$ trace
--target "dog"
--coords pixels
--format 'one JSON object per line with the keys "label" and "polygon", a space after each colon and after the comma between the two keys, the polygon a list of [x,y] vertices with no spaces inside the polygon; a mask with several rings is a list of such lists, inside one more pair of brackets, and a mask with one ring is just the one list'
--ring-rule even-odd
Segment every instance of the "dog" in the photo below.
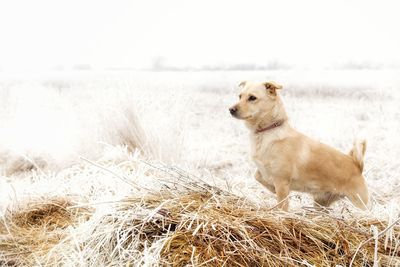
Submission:
{"label": "dog", "polygon": [[352,149],[347,155],[329,146],[305,136],[290,126],[287,114],[278,91],[282,89],[282,86],[273,81],[262,83],[257,83],[245,81],[240,83],[241,92],[239,96],[239,102],[229,109],[230,114],[237,119],[244,120],[247,127],[250,131],[251,145],[251,156],[257,167],[255,174],[255,179],[270,191],[277,195],[278,207],[287,212],[289,205],[288,196],[291,190],[309,193],[313,196],[315,206],[322,208],[327,207],[341,198],[346,197],[357,207],[366,210],[369,199],[368,189],[362,173],[364,165],[364,157],[366,149],[366,140],[355,142]]}

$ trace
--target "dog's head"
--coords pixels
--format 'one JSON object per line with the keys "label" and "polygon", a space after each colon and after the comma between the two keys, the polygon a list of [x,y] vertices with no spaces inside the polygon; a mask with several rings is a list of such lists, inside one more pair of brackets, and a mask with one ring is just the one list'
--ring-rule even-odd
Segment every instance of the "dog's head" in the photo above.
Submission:
{"label": "dog's head", "polygon": [[282,86],[272,81],[263,83],[255,83],[244,81],[239,84],[239,87],[242,89],[239,95],[239,102],[230,108],[229,109],[232,116],[238,119],[246,120],[247,121],[256,120],[260,117],[265,115],[271,113],[275,105],[278,100],[278,95],[277,90],[282,89]]}

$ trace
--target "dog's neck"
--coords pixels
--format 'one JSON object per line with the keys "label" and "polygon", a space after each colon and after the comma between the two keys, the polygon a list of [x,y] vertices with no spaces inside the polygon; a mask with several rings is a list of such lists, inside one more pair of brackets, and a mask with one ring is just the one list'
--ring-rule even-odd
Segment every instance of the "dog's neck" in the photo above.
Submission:
{"label": "dog's neck", "polygon": [[283,120],[279,120],[274,122],[270,125],[264,128],[258,129],[255,130],[255,133],[262,133],[273,129],[281,126],[285,123],[285,120],[281,119]]}
{"label": "dog's neck", "polygon": [[275,105],[270,112],[259,118],[246,122],[247,127],[255,134],[264,133],[272,131],[275,129],[283,127],[288,124],[288,118],[282,102],[278,97]]}

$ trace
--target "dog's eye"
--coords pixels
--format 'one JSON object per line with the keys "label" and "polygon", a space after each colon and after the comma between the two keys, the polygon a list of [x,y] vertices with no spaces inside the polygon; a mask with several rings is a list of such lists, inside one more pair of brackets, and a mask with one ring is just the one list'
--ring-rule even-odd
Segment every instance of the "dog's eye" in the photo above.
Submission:
{"label": "dog's eye", "polygon": [[239,99],[241,99],[242,95],[239,95]]}
{"label": "dog's eye", "polygon": [[257,98],[255,96],[251,95],[250,97],[249,95],[248,101],[255,101]]}

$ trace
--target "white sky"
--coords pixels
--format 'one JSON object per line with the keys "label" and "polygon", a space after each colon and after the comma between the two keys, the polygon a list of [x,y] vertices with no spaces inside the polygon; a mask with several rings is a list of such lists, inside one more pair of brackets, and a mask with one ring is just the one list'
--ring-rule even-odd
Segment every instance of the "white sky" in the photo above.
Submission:
{"label": "white sky", "polygon": [[207,64],[253,63],[264,64],[272,60],[277,60],[300,66],[320,66],[351,61],[360,62],[364,61],[394,63],[400,63],[400,1],[370,1],[338,0],[332,1],[310,0],[239,1],[229,0],[204,0],[200,1],[178,0],[147,0],[139,1],[117,0],[1,0],[0,5],[0,69],[51,67],[58,65],[89,64],[99,68],[111,66],[147,67],[151,65],[155,57],[162,56],[171,64],[181,66],[197,66]]}

